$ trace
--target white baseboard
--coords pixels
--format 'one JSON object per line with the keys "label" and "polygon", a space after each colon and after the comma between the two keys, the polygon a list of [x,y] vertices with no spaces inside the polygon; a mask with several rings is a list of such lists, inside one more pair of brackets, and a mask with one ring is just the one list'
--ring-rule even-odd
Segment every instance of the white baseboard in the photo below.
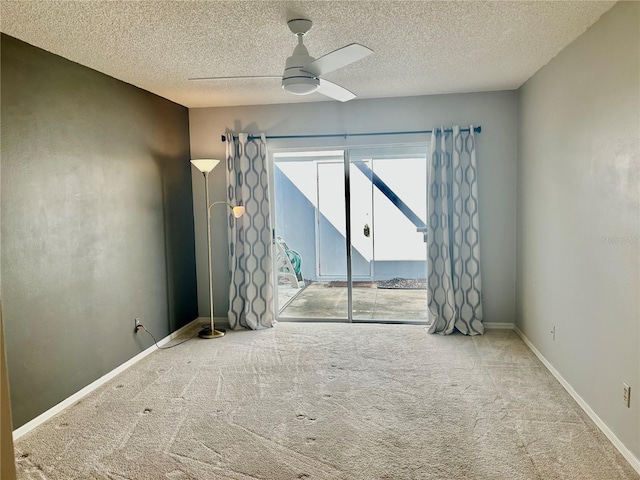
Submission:
{"label": "white baseboard", "polygon": [[573,398],[578,404],[612,443],[615,447],[640,475],[640,461],[618,438],[605,423],[588,404],[573,388],[532,343],[517,326],[513,326],[515,331],[523,341]]}
{"label": "white baseboard", "polygon": [[483,326],[484,325],[486,329],[490,329],[497,330],[497,329],[512,330],[516,327],[513,323],[490,322],[483,322]]}
{"label": "white baseboard", "polygon": [[[230,327],[229,322],[227,317],[214,317],[214,325],[216,328],[229,329]],[[202,322],[204,324],[208,324],[210,321],[210,317],[199,317],[197,320]]]}
{"label": "white baseboard", "polygon": [[[12,432],[14,441],[51,418],[73,404],[119,374],[158,349],[153,345],[96,380],[79,391],[54,406]],[[200,322],[205,323],[209,318],[199,317],[166,337],[157,342],[158,346],[162,346],[184,333]]]}

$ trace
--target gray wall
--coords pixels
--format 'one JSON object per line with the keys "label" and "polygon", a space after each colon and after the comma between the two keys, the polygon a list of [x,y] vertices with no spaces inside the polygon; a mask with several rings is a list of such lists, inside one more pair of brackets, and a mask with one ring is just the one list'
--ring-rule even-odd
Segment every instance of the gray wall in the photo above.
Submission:
{"label": "gray wall", "polygon": [[[518,180],[518,258],[517,325],[532,342],[636,457],[640,458],[640,84],[640,4],[623,2],[616,5],[589,29],[521,87]],[[623,380],[632,386],[632,407],[628,409],[622,402]],[[556,329],[555,342],[550,332],[554,325]]]}
{"label": "gray wall", "polygon": [[12,432],[12,426],[11,409],[9,393],[8,376],[6,364],[5,346],[3,330],[2,307],[0,303],[0,457],[2,461],[0,465],[0,478],[8,480],[15,480],[16,476],[14,458],[15,460]]}
{"label": "gray wall", "polygon": [[152,345],[149,335],[133,334],[134,318],[138,316],[158,339],[197,317],[191,183],[187,109],[130,85],[3,35],[1,57],[1,155],[1,254],[2,298],[14,425],[15,429]]}
{"label": "gray wall", "polygon": [[[298,134],[419,130],[430,128],[435,125],[482,124],[483,131],[477,138],[479,173],[480,212],[485,319],[489,322],[514,322],[515,306],[517,108],[517,93],[513,91],[379,99],[357,99],[346,103],[330,102],[259,106],[189,109],[191,150],[194,157],[225,158],[225,146],[219,139],[227,128],[238,131],[293,135]],[[216,306],[216,316],[224,316],[227,308],[228,272],[226,253],[227,238],[224,211],[212,211],[214,264],[214,298]],[[193,173],[193,180],[196,233],[196,255],[198,270],[199,311],[202,316],[208,315],[206,240],[202,176]],[[212,199],[221,200],[225,198],[225,170],[217,167],[211,175]],[[387,142],[407,142],[407,137],[381,137],[373,140]],[[279,146],[299,146],[294,142],[281,142]],[[276,142],[270,142],[270,146],[278,146]]]}

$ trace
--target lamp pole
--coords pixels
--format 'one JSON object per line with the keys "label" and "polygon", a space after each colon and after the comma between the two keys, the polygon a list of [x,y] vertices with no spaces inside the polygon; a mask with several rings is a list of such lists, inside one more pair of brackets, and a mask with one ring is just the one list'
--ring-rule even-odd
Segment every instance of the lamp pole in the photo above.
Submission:
{"label": "lamp pole", "polygon": [[199,337],[207,339],[223,337],[226,332],[219,330],[215,330],[214,323],[214,309],[213,286],[212,270],[211,219],[211,209],[212,205],[209,200],[209,185],[208,178],[209,172],[203,172],[205,183],[205,192],[207,215],[207,242],[208,264],[209,295],[210,315],[210,325],[204,327],[202,331],[199,333]]}

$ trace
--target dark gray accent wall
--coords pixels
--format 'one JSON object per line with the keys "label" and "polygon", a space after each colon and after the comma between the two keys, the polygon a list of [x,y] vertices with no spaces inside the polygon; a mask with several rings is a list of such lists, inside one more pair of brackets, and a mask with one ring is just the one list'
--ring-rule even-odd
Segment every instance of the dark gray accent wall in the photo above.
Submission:
{"label": "dark gray accent wall", "polygon": [[159,339],[197,317],[196,280],[189,141],[188,110],[182,106],[7,36],[1,35],[1,287],[14,429],[19,427],[152,345],[151,337],[143,333],[134,334],[135,316]]}

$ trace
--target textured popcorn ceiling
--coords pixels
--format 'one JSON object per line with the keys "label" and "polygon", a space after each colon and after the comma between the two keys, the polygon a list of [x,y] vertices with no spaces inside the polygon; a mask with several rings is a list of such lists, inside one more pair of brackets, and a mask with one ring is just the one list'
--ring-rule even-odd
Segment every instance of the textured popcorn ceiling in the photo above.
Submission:
{"label": "textured popcorn ceiling", "polygon": [[325,77],[351,90],[361,98],[385,97],[511,89],[517,88],[596,21],[614,2],[590,1],[489,1],[483,2],[377,1],[158,1],[1,1],[1,29],[4,33],[189,107],[267,104],[330,100],[319,94],[300,97],[282,92],[279,79],[204,81],[188,81],[189,77],[248,75],[281,75],[285,61],[295,47],[295,36],[287,29],[286,20],[293,18],[310,18],[315,24],[304,40],[311,55],[317,57],[350,43],[357,42],[370,47],[375,53],[359,62],[329,74]]}

